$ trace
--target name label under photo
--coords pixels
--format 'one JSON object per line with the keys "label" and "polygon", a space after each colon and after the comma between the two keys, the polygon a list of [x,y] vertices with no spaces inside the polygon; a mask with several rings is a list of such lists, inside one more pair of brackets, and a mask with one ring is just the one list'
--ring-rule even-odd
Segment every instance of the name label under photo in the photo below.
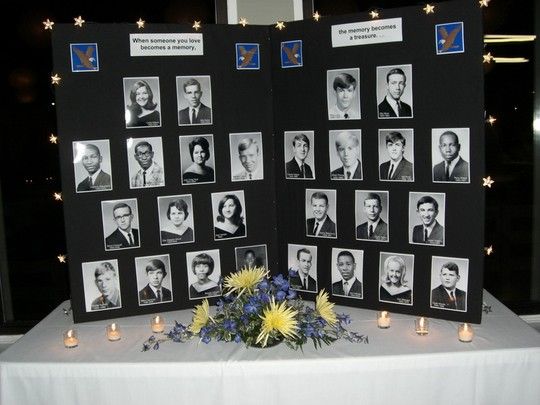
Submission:
{"label": "name label under photo", "polygon": [[332,25],[332,45],[334,48],[339,47],[363,45],[392,42],[400,42],[403,40],[402,35],[402,18],[389,19],[360,22],[336,25]]}
{"label": "name label under photo", "polygon": [[203,34],[199,33],[155,33],[151,34],[130,34],[130,56],[192,56],[203,55]]}

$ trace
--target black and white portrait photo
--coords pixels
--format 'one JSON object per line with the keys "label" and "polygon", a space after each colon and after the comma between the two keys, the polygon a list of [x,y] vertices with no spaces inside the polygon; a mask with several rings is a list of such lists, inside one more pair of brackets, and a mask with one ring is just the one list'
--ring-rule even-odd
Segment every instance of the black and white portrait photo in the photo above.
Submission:
{"label": "black and white portrait photo", "polygon": [[75,179],[76,193],[90,192],[107,191],[113,190],[109,140],[94,140],[92,141],[81,141],[73,142],[73,160]]}
{"label": "black and white portrait photo", "polygon": [[336,248],[332,248],[332,294],[336,296],[340,296],[357,299],[363,299],[363,260],[364,252],[359,250]]}
{"label": "black and white portrait photo", "polygon": [[380,275],[379,298],[379,302],[386,302],[404,305],[413,305],[413,295],[414,259],[414,255],[408,254],[391,253],[385,252],[380,252],[379,275]]}
{"label": "black and white portrait photo", "polygon": [[382,181],[391,181],[410,182],[414,181],[414,140],[413,129],[379,129],[379,179]]}
{"label": "black and white portrait photo", "polygon": [[240,247],[236,247],[235,249],[236,267],[238,271],[244,268],[263,267],[268,270],[267,251],[267,247],[264,243],[260,245],[246,246]]}
{"label": "black and white portrait photo", "polygon": [[137,199],[126,199],[124,200],[101,201],[105,250],[112,250],[136,248],[140,247],[140,235],[138,227],[139,220],[138,218]]}
{"label": "black and white portrait photo", "polygon": [[212,125],[212,102],[211,81],[210,76],[176,76],[176,84],[178,108],[178,122],[180,126],[193,125]]}
{"label": "black and white portrait photo", "polygon": [[229,134],[230,142],[231,180],[234,182],[239,181],[243,181],[260,180],[264,179],[264,165],[262,136],[261,132],[253,132],[251,133],[233,133]]}
{"label": "black and white portrait photo", "polygon": [[336,212],[337,210],[337,194],[335,190],[306,189],[305,202],[306,224],[306,236],[325,238],[337,238]]}
{"label": "black and white portrait photo", "polygon": [[218,249],[194,252],[186,252],[187,272],[189,287],[189,300],[207,298],[221,295],[221,272],[220,255]]}
{"label": "black and white portrait photo", "polygon": [[348,120],[361,118],[360,103],[360,75],[359,68],[349,68],[345,69],[327,70],[327,86],[328,120]]}
{"label": "black and white portrait photo", "polygon": [[161,111],[160,96],[159,77],[142,77],[140,78],[123,78],[124,92],[125,116],[126,128],[136,128],[161,127]]}
{"label": "black and white portrait photo", "polygon": [[361,132],[360,128],[356,130],[353,129],[349,130],[329,130],[329,148],[330,174],[331,180],[363,180],[362,161],[362,153]]}
{"label": "black and white portrait photo", "polygon": [[179,136],[180,157],[182,177],[182,185],[203,184],[215,182],[215,173],[214,146],[213,135],[207,134],[208,135],[186,136]]}
{"label": "black and white portrait photo", "polygon": [[160,229],[160,242],[162,246],[194,242],[195,238],[194,233],[194,218],[192,197],[189,193],[185,195],[163,196],[157,198]]}
{"label": "black and white portrait photo", "polygon": [[467,312],[467,295],[469,260],[464,258],[444,257],[432,256],[431,271],[431,308],[441,309],[445,310]]}
{"label": "black and white portrait photo", "polygon": [[424,244],[436,246],[445,246],[445,193],[439,193],[409,192],[409,243],[418,244]]}
{"label": "black and white portrait photo", "polygon": [[413,98],[412,65],[395,65],[393,66],[377,66],[377,90],[378,118],[382,119],[403,118],[413,118]]}
{"label": "black and white portrait photo", "polygon": [[389,226],[388,222],[389,214],[389,195],[388,191],[372,190],[355,190],[355,196],[356,240],[362,240],[380,242],[389,242]]}
{"label": "black and white portrait photo", "polygon": [[211,194],[212,204],[212,209],[214,221],[214,240],[232,239],[237,238],[242,238],[247,236],[247,217],[244,193],[243,190],[236,191],[213,193]]}
{"label": "black and white portrait photo", "polygon": [[139,306],[171,302],[173,301],[170,259],[169,254],[141,257],[135,257],[135,265],[137,280],[137,285],[139,301]]}
{"label": "black and white portrait photo", "polygon": [[131,189],[158,187],[163,187],[165,184],[165,175],[163,163],[162,137],[153,137],[151,138],[131,138],[127,139],[127,149],[130,184]]}
{"label": "black and white portrait photo", "polygon": [[82,271],[85,302],[85,307],[87,312],[99,311],[106,310],[117,309],[122,308],[119,275],[118,260],[114,259],[106,259],[98,261],[82,263]]}
{"label": "black and white portrait photo", "polygon": [[284,136],[285,175],[287,179],[307,179],[311,180],[315,179],[314,140],[314,131],[285,131]]}
{"label": "black and white portrait photo", "polygon": [[317,283],[317,247],[304,245],[288,244],[288,271],[290,288],[299,291],[314,292],[318,292]]}
{"label": "black and white portrait photo", "polygon": [[470,183],[470,165],[469,167],[470,157],[469,128],[434,128],[432,131],[432,151],[433,173],[433,182],[452,183]]}

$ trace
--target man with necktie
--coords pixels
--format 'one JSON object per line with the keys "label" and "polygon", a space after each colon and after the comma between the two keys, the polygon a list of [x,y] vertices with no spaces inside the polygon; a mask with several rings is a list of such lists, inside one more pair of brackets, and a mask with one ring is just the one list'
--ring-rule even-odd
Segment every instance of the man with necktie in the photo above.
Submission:
{"label": "man with necktie", "polygon": [[[77,185],[77,192],[98,191],[107,191],[112,189],[111,176],[100,168],[103,158],[98,147],[93,144],[86,144],[84,147],[84,151],[80,160],[84,168],[89,175]],[[76,160],[79,157],[77,152]],[[81,144],[76,143],[78,147]]]}
{"label": "man with necktie", "polygon": [[391,68],[386,75],[386,96],[378,105],[378,118],[412,118],[412,108],[408,104],[401,100],[404,91],[406,86],[406,76],[404,72],[401,68]]}
{"label": "man with necktie", "polygon": [[286,163],[286,178],[291,179],[313,179],[314,177],[311,167],[306,163],[306,159],[310,150],[310,141],[306,134],[299,133],[294,136],[292,143],[294,156],[290,161]]}
{"label": "man with necktie", "polygon": [[359,98],[356,93],[357,81],[351,74],[342,72],[337,75],[333,81],[333,87],[336,103],[328,110],[329,120],[341,120],[360,119],[359,102]]}
{"label": "man with necktie", "polygon": [[336,266],[342,278],[342,280],[332,283],[332,291],[333,295],[338,295],[355,298],[362,298],[363,293],[362,284],[357,278],[355,274],[356,266],[355,258],[350,251],[345,250],[338,253]]}
{"label": "man with necktie", "polygon": [[458,136],[455,132],[449,130],[442,133],[439,139],[439,150],[443,159],[444,160],[433,167],[433,182],[469,182],[469,163],[466,161],[459,155],[461,148],[459,141]]}
{"label": "man with necktie", "polygon": [[310,201],[313,214],[313,217],[306,220],[306,232],[308,236],[328,238],[336,238],[336,225],[328,215],[329,206],[328,197],[324,192],[316,191],[311,196]]}
{"label": "man with necktie", "polygon": [[153,259],[148,262],[145,269],[148,280],[148,284],[139,292],[139,305],[155,304],[165,302],[170,302],[172,299],[171,291],[162,285],[164,279],[167,275],[167,272],[165,264],[161,259]]}
{"label": "man with necktie", "polygon": [[372,192],[368,192],[364,199],[363,206],[363,210],[366,217],[367,221],[361,224],[356,227],[356,239],[361,240],[384,242],[388,242],[388,225],[380,216],[382,209],[382,202],[379,194]]}
{"label": "man with necktie", "polygon": [[380,165],[379,171],[380,173],[380,180],[401,181],[414,181],[413,166],[404,156],[406,144],[406,139],[399,131],[390,131],[385,138],[386,149],[390,159]]}
{"label": "man with necktie", "polygon": [[422,196],[417,203],[417,213],[421,220],[422,224],[414,226],[412,238],[413,243],[436,245],[444,245],[444,227],[437,222],[436,218],[439,212],[438,207],[438,203],[432,196]]}
{"label": "man with necktie", "polygon": [[455,262],[448,262],[443,265],[439,274],[441,283],[439,286],[432,290],[431,297],[431,306],[435,308],[448,309],[460,311],[466,311],[466,292],[455,287],[460,279],[459,268]]}
{"label": "man with necktie", "polygon": [[116,204],[113,208],[113,218],[118,228],[106,237],[106,250],[114,250],[139,247],[139,234],[138,229],[132,228],[132,223],[134,216],[131,207],[127,204],[123,202]]}
{"label": "man with necktie", "polygon": [[135,159],[141,168],[132,176],[130,184],[131,188],[156,187],[163,186],[165,185],[163,168],[160,166],[153,160],[154,152],[150,143],[146,141],[142,141],[137,143],[134,149],[134,155]]}
{"label": "man with necktie", "polygon": [[263,167],[259,145],[256,139],[250,138],[249,137],[241,140],[238,145],[238,157],[244,169],[241,171],[233,175],[233,181],[259,180],[263,179]]}
{"label": "man with necktie", "polygon": [[[335,143],[336,151],[341,161],[342,166],[332,171],[329,177],[333,180],[362,180],[362,166],[360,158],[360,139],[359,141],[360,130],[350,130],[339,132],[335,139]],[[356,131],[359,135],[355,134]]]}
{"label": "man with necktie", "polygon": [[179,125],[208,125],[212,124],[212,109],[201,102],[201,100],[203,93],[200,82],[194,78],[190,78],[182,84],[183,91],[183,95],[189,106],[179,111],[178,115],[179,119]]}
{"label": "man with necktie", "polygon": [[306,248],[302,248],[297,251],[297,269],[289,269],[289,282],[292,289],[315,292],[317,291],[317,281],[309,275],[312,264],[312,255],[310,250]]}

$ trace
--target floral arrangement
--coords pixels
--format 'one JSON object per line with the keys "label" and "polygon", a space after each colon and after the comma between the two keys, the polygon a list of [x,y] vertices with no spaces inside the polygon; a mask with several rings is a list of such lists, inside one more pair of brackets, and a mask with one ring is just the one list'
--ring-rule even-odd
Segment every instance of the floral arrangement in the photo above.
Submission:
{"label": "floral arrangement", "polygon": [[328,294],[323,290],[317,295],[314,308],[297,296],[296,292],[290,289],[289,283],[281,274],[271,278],[263,267],[242,268],[224,279],[224,297],[217,302],[215,315],[211,315],[208,301],[205,298],[201,304],[194,307],[191,325],[185,326],[175,321],[174,327],[161,338],[151,337],[143,343],[143,351],[158,348],[163,341],[185,342],[197,336],[203,343],[208,343],[213,339],[220,341],[244,343],[248,346],[269,347],[284,341],[286,345],[295,350],[301,347],[311,339],[316,347],[321,347],[322,343],[329,344],[341,338],[358,343],[368,343],[368,337],[348,330],[344,327],[351,322],[348,315],[334,313],[334,304],[328,301]]}

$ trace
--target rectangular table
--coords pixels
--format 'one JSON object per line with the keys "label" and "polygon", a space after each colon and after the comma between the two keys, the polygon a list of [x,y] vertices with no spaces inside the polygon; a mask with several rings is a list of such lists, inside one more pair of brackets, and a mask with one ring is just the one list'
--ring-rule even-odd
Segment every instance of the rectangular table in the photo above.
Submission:
{"label": "rectangular table", "polygon": [[[63,348],[62,331],[73,327],[71,315],[66,316],[61,308],[69,306],[69,302],[63,303],[17,342],[0,355],[0,403],[5,405],[70,404],[84,405],[169,403],[182,404],[323,404],[344,403],[367,404],[503,404],[538,405],[540,401],[540,334],[488,293],[484,291],[484,300],[493,311],[483,315],[482,325],[473,325],[476,335],[472,343],[461,343],[457,337],[457,323],[430,318],[430,333],[426,336],[418,336],[414,331],[414,317],[392,313],[392,326],[386,330],[376,328],[376,311],[337,307],[337,312],[350,314],[353,320],[348,329],[369,335],[369,344],[356,344],[340,341],[316,351],[311,343],[305,346],[303,352],[290,350],[283,344],[267,349],[247,348],[242,344],[215,342],[207,344],[192,341],[185,344],[166,342],[156,351],[141,352],[142,343],[152,334],[149,326],[150,315],[115,319],[121,328],[122,340],[109,343],[105,335],[106,320],[75,325],[79,333],[80,345],[73,349]],[[191,318],[191,311],[183,310],[163,314],[170,327],[174,320],[187,324]]]}

